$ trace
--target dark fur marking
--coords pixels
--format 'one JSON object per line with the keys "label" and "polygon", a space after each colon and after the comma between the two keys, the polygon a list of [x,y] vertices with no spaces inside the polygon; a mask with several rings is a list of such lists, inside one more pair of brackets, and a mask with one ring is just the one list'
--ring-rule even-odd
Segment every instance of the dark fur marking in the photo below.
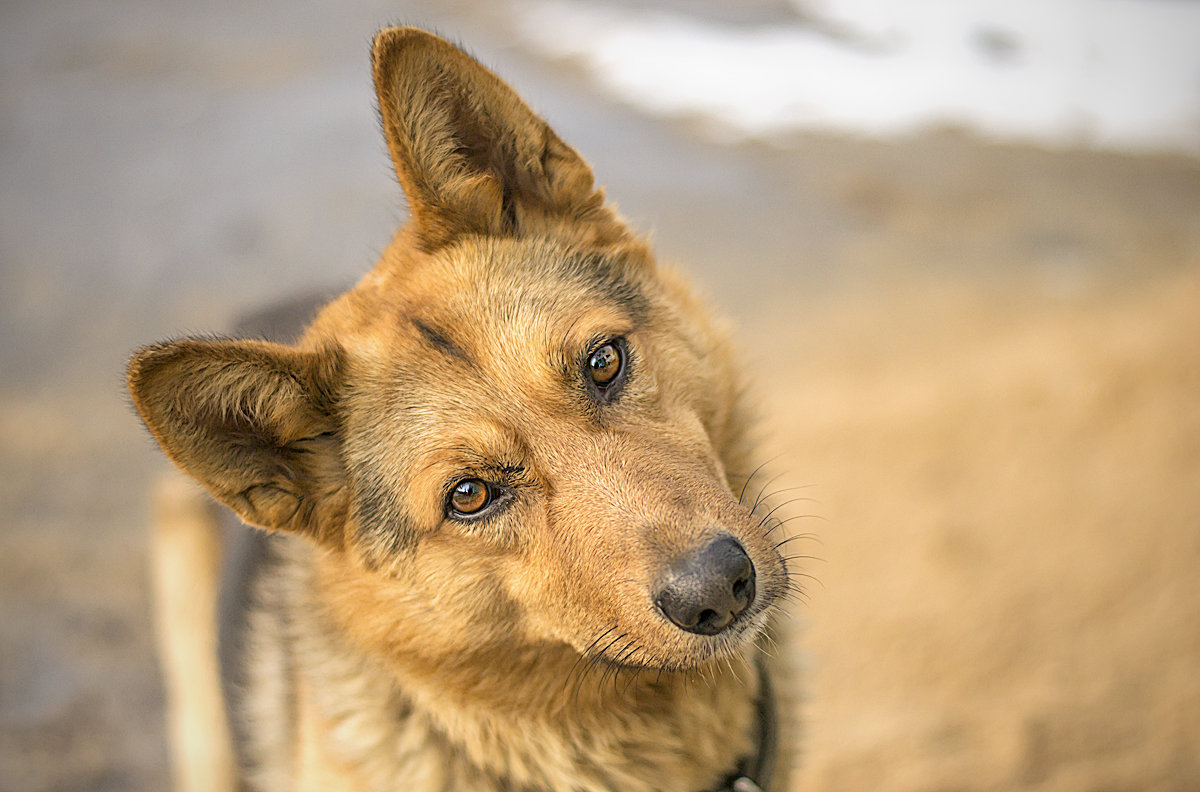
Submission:
{"label": "dark fur marking", "polygon": [[385,559],[399,554],[416,544],[417,534],[394,495],[373,475],[354,475],[354,506],[358,524],[358,538],[372,563],[381,564]]}
{"label": "dark fur marking", "polygon": [[463,349],[453,341],[443,332],[431,326],[421,319],[412,319],[413,323],[424,339],[434,348],[449,356],[460,360],[472,365],[471,359]]}
{"label": "dark fur marking", "polygon": [[650,310],[650,302],[637,286],[626,278],[617,264],[600,254],[587,254],[563,259],[559,265],[562,272],[606,301],[614,304],[624,310],[633,322],[639,324],[645,320]]}

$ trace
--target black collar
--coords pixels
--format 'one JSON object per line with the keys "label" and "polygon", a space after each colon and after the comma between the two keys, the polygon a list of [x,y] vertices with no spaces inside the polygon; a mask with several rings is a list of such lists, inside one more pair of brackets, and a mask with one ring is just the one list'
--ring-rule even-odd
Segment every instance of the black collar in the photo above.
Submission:
{"label": "black collar", "polygon": [[759,693],[756,701],[757,747],[753,754],[741,758],[734,769],[714,792],[763,792],[769,788],[777,750],[777,718],[774,697],[766,667],[760,655],[759,668]]}

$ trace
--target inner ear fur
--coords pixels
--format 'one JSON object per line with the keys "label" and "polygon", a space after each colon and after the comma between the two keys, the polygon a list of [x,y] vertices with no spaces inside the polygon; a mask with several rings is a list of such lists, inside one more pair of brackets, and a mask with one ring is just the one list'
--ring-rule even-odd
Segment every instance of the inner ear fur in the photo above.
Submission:
{"label": "inner ear fur", "polygon": [[337,400],[343,370],[341,350],[331,347],[309,352],[261,341],[185,340],[145,347],[135,354],[128,367],[128,384],[135,405],[145,423],[171,459],[249,523],[266,529],[301,532],[325,542],[338,542],[346,515],[345,476],[341,460]]}
{"label": "inner ear fur", "polygon": [[603,192],[594,189],[591,168],[497,76],[455,46],[423,30],[399,26],[378,32],[373,45],[373,74],[385,136],[400,181],[407,195],[416,232],[426,250],[440,247],[462,234],[515,235],[530,232],[550,219],[564,220],[577,226],[588,225],[596,243],[615,242],[626,234],[624,227],[604,205]]}

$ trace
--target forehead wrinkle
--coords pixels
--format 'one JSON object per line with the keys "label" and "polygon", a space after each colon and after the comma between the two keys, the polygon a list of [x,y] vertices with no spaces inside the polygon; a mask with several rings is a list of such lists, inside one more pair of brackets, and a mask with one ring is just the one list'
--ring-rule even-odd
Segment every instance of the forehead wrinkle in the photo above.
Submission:
{"label": "forehead wrinkle", "polygon": [[563,299],[570,301],[590,299],[620,306],[634,319],[640,319],[649,311],[651,302],[643,291],[637,269],[629,265],[624,254],[612,251],[571,248],[549,239],[514,240],[510,239],[489,239],[485,241],[475,240],[447,250],[437,260],[440,295],[458,295],[469,309],[489,311],[533,302],[554,304]]}
{"label": "forehead wrinkle", "polygon": [[471,385],[453,389],[455,407],[493,416],[513,427],[525,426],[534,415],[542,414],[561,417],[580,413],[579,404],[583,359],[591,347],[604,340],[633,333],[640,325],[620,306],[605,302],[562,302],[554,306],[514,302],[494,307],[496,321],[477,337],[471,339],[476,361],[473,371],[479,378]]}
{"label": "forehead wrinkle", "polygon": [[493,241],[443,253],[434,264],[436,277],[422,278],[422,288],[409,296],[408,322],[415,328],[414,339],[447,360],[468,363],[475,378],[470,382],[449,383],[435,371],[426,371],[434,398],[477,403],[474,395],[487,396],[483,403],[519,417],[529,407],[571,396],[567,383],[583,347],[603,334],[620,335],[644,324],[650,302],[635,271],[628,270],[618,259],[601,252],[570,250],[546,241]]}
{"label": "forehead wrinkle", "polygon": [[507,288],[496,289],[496,296],[503,294],[509,314],[517,314],[534,306],[543,309],[548,314],[577,311],[588,306],[609,306],[627,316],[634,323],[645,317],[649,309],[649,301],[635,282],[615,264],[599,254],[569,254],[549,260],[531,263],[527,276],[533,280],[520,285],[506,284]]}

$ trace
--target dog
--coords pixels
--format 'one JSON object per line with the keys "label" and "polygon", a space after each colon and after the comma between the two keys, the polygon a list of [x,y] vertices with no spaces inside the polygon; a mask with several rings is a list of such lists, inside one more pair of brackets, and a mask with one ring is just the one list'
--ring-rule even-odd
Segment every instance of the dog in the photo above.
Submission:
{"label": "dog", "polygon": [[[321,309],[295,342],[192,337],[143,347],[131,357],[127,374],[133,402],[147,428],[176,466],[255,530],[241,551],[222,550],[216,513],[176,484],[162,501],[152,555],[177,783],[182,789],[638,792],[781,789],[785,765],[769,643],[793,583],[773,530],[779,524],[744,497],[754,460],[743,386],[724,330],[679,274],[655,262],[651,249],[610,208],[588,165],[497,76],[455,46],[425,31],[401,26],[377,33],[371,57],[382,128],[411,215],[362,281]],[[234,629],[217,617],[222,557],[237,556],[243,603]]]}

